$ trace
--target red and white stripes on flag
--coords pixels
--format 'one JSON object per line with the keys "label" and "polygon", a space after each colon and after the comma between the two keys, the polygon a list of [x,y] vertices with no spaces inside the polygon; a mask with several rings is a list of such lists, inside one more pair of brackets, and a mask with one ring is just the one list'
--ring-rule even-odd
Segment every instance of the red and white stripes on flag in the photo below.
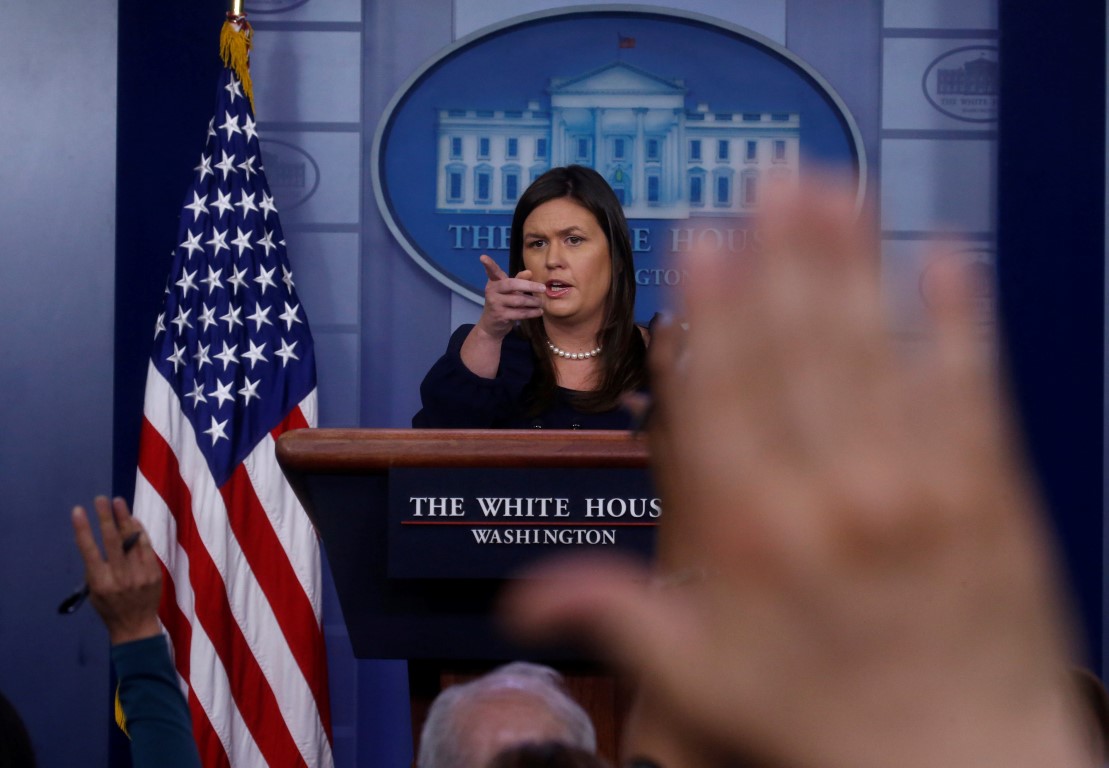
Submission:
{"label": "red and white stripes on flag", "polygon": [[160,616],[171,636],[176,666],[187,687],[187,697],[202,761],[207,766],[327,766],[332,764],[324,646],[320,622],[320,560],[316,533],[276,463],[273,443],[284,430],[315,425],[315,390],[290,412],[289,417],[258,444],[223,485],[218,487],[199,448],[192,423],[181,411],[178,396],[153,364],[148,373],[134,509],[146,528],[166,573]]}

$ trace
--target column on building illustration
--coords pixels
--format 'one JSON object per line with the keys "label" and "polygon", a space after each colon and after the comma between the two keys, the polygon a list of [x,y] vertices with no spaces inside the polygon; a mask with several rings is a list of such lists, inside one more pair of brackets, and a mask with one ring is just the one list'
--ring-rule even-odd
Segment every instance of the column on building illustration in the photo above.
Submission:
{"label": "column on building illustration", "polygon": [[667,166],[671,171],[671,200],[680,201],[686,200],[684,165],[684,157],[685,135],[683,115],[684,111],[676,108],[672,113],[670,134],[673,138],[669,143],[669,155]]}
{"label": "column on building illustration", "polygon": [[566,165],[564,145],[565,123],[563,118],[561,109],[552,105],[550,112],[551,118],[551,125],[550,129],[551,139],[551,163],[552,167],[561,166]]}
{"label": "column on building illustration", "polygon": [[[644,123],[647,110],[643,107],[638,107],[634,109],[635,123],[635,134],[633,152],[633,164],[632,179],[634,192],[633,199],[636,203],[651,202],[646,190],[646,138]],[[656,193],[656,203],[658,202]]]}
{"label": "column on building illustration", "polygon": [[592,158],[585,158],[584,161],[588,163],[591,162],[595,168],[602,168],[604,164],[605,160],[603,137],[603,129],[604,109],[600,107],[594,107],[590,110],[592,118],[593,135],[592,144]]}

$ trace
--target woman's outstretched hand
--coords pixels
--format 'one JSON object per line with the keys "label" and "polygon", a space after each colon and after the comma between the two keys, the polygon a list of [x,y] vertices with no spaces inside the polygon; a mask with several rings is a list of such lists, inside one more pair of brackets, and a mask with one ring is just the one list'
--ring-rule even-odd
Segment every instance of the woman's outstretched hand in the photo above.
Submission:
{"label": "woman's outstretched hand", "polygon": [[472,373],[485,378],[494,378],[497,374],[500,362],[501,342],[520,320],[540,317],[542,313],[542,295],[546,289],[545,285],[530,280],[532,272],[523,269],[515,278],[509,277],[490,256],[483,254],[480,259],[488,278],[485,290],[485,301],[480,318],[463,343],[460,353],[463,363]]}
{"label": "woman's outstretched hand", "polygon": [[514,278],[509,277],[490,256],[483,254],[480,259],[488,278],[485,289],[485,301],[481,317],[476,325],[491,338],[500,339],[509,333],[518,321],[542,316],[542,295],[546,289],[543,284],[531,281],[531,270],[523,270]]}

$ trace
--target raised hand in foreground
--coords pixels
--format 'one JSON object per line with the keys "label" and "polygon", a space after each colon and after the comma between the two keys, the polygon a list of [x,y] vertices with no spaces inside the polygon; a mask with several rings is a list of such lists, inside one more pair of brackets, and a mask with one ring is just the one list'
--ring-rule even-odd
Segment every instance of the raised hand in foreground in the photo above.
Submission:
{"label": "raised hand in foreground", "polygon": [[632,566],[606,559],[565,563],[539,569],[544,579],[522,581],[505,599],[508,620],[524,638],[580,637],[650,686],[651,701],[685,734],[791,768],[1059,767],[1085,764],[1067,674],[1071,651],[1068,620],[1045,527],[1002,403],[976,309],[973,277],[949,261],[937,285],[934,332],[928,344],[907,356],[895,347],[878,292],[878,249],[867,228],[854,222],[852,197],[826,182],[772,199],[758,224],[763,243],[751,258],[699,252],[685,257],[687,333],[664,327],[654,334],[651,351],[656,408],[650,431],[655,476],[665,507],[660,567],[684,575],[663,588]]}
{"label": "raised hand in foreground", "polygon": [[161,630],[157,614],[161,592],[161,569],[140,522],[131,515],[125,500],[118,497],[110,501],[106,496],[97,496],[94,501],[104,547],[103,555],[95,540],[86,510],[80,506],[73,508],[72,519],[77,546],[84,561],[91,602],[107,627],[112,645],[159,635]]}

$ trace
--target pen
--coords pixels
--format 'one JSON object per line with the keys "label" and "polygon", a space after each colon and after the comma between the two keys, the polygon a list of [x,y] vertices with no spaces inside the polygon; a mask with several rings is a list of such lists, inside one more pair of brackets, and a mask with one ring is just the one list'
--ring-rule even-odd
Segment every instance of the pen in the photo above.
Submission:
{"label": "pen", "polygon": [[[77,589],[63,600],[58,607],[58,613],[63,615],[75,612],[83,603],[89,594],[90,589],[87,580]],[[122,549],[125,554],[131,550],[138,541],[142,532],[141,530],[132,533],[125,537],[122,544]]]}

